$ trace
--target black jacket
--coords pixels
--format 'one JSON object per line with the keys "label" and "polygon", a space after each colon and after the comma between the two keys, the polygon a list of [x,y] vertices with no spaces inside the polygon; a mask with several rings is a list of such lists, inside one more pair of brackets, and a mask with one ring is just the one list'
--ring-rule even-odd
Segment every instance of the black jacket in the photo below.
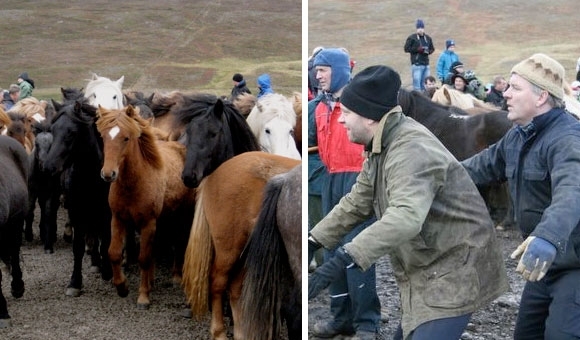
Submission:
{"label": "black jacket", "polygon": [[[433,53],[435,50],[431,37],[426,34],[420,36],[416,33],[409,35],[405,43],[404,50],[406,53],[410,53],[410,60],[412,65],[429,65],[429,55]],[[419,48],[423,47],[424,49]]]}

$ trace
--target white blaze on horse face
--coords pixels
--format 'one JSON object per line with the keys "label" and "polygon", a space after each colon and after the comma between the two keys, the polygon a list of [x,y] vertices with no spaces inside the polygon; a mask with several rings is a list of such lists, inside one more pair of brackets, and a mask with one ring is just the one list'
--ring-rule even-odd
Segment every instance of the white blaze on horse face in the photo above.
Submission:
{"label": "white blaze on horse face", "polygon": [[41,121],[45,120],[45,116],[44,118],[40,113],[35,113],[32,117],[35,121],[39,122],[43,122]]}
{"label": "white blaze on horse face", "polygon": [[118,126],[114,126],[109,132],[109,137],[110,135],[111,139],[113,139],[117,136],[120,131],[120,128]]}

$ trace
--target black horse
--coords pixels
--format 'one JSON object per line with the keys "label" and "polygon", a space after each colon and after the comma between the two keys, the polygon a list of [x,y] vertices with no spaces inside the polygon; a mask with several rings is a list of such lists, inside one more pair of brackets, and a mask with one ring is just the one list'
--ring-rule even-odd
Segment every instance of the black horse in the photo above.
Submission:
{"label": "black horse", "polygon": [[35,121],[32,124],[32,130],[35,136],[33,152],[30,156],[30,173],[28,181],[29,202],[25,228],[25,237],[27,241],[32,241],[33,235],[32,227],[34,219],[34,214],[37,200],[40,210],[40,219],[39,223],[40,237],[44,245],[45,253],[53,253],[56,240],[57,226],[57,214],[60,206],[61,184],[61,177],[59,173],[53,174],[45,170],[44,164],[47,158],[48,152],[52,145],[53,137],[51,130],[51,119],[55,116],[54,108],[49,103],[45,111],[45,119],[41,121]]}
{"label": "black horse", "polygon": [[48,153],[44,168],[53,175],[61,174],[65,169],[70,169],[66,194],[67,195],[69,219],[74,229],[73,243],[74,265],[72,277],[65,293],[70,296],[79,296],[82,288],[82,261],[85,251],[85,236],[95,235],[94,240],[101,243],[93,245],[94,252],[91,258],[93,266],[99,266],[103,280],[110,280],[112,276],[112,271],[108,255],[108,249],[111,237],[111,213],[108,203],[109,183],[103,181],[100,177],[100,172],[103,160],[103,142],[96,128],[96,108],[89,104],[80,90],[68,89],[61,89],[64,99],[63,103],[52,101],[56,114],[52,121],[53,143]]}
{"label": "black horse", "polygon": [[[474,115],[469,115],[464,111],[456,107],[439,104],[432,101],[425,95],[417,91],[408,91],[400,89],[398,98],[399,104],[406,115],[414,119],[429,129],[456,158],[461,161],[470,157],[500,140],[514,124],[507,118],[508,111],[500,110]],[[493,219],[505,225],[512,224],[513,220],[507,187],[503,182],[479,188],[487,204]]]}
{"label": "black horse", "polygon": [[[28,156],[23,146],[13,138],[5,136],[0,136],[0,258],[12,274],[11,293],[15,298],[23,297],[24,285],[20,263],[20,248],[22,241],[23,227],[28,201],[27,181],[29,169]],[[10,317],[8,313],[6,300],[2,293],[1,283],[2,279],[2,272],[0,269],[0,329],[10,325]]]}
{"label": "black horse", "polygon": [[192,94],[184,94],[174,91],[165,97],[157,96],[152,97],[151,106],[156,121],[171,116],[171,131],[182,131],[181,136],[177,138],[186,145],[187,150],[185,164],[182,176],[185,185],[189,187],[197,187],[203,178],[211,173],[221,164],[234,156],[247,151],[260,151],[260,146],[246,121],[233,104],[211,94],[196,93]]}

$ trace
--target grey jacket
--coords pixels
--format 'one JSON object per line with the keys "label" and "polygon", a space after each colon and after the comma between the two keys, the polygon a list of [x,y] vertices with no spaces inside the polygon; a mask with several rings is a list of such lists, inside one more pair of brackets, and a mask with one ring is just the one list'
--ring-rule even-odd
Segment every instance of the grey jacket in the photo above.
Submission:
{"label": "grey jacket", "polygon": [[326,248],[332,249],[349,230],[374,214],[378,220],[365,229],[351,242],[345,245],[345,250],[364,271],[385,254],[389,254],[401,295],[403,332],[405,337],[420,324],[436,319],[457,316],[472,312],[501,295],[508,287],[507,276],[491,219],[483,200],[464,168],[424,126],[403,114],[398,105],[383,117],[372,142],[371,149],[353,188],[311,232],[312,236]]}

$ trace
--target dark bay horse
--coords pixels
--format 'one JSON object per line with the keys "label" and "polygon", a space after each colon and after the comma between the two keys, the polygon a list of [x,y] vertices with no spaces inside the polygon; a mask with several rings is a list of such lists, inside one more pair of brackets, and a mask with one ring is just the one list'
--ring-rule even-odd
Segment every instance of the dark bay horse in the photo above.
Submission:
{"label": "dark bay horse", "polygon": [[168,238],[173,242],[174,256],[173,278],[175,283],[181,284],[183,260],[193,216],[195,200],[195,189],[187,188],[180,179],[185,156],[185,146],[179,142],[158,140],[148,120],[143,119],[135,108],[130,105],[118,110],[107,110],[99,106],[97,128],[103,138],[104,148],[104,161],[101,172],[101,177],[111,184],[108,201],[112,211],[111,230],[112,234],[109,255],[113,271],[113,282],[120,297],[128,296],[128,287],[127,280],[121,268],[124,242],[128,231],[140,233],[139,263],[141,275],[141,280],[137,302],[139,307],[145,309],[151,304],[149,296],[154,277],[153,245],[158,233],[164,230],[172,235]]}
{"label": "dark bay horse", "polygon": [[[398,99],[404,113],[422,124],[430,130],[455,157],[460,161],[468,158],[500,140],[510,128],[514,125],[507,117],[507,111],[500,110],[474,115],[470,115],[458,108],[433,102],[427,96],[417,91],[408,91],[400,89]],[[511,210],[507,189],[504,184],[499,183],[480,189],[482,195],[486,201],[495,220],[507,224],[512,223]],[[491,201],[497,199],[497,203]],[[507,216],[495,216],[499,214]]]}
{"label": "dark bay horse", "polygon": [[[28,171],[28,156],[23,146],[13,138],[0,135],[0,256],[0,260],[8,267],[12,277],[11,286],[11,293],[14,298],[21,298],[25,290],[20,263],[20,248],[22,241],[24,218],[27,211],[28,198],[27,183]],[[10,316],[8,312],[6,299],[2,293],[2,270],[0,270],[0,328],[10,327]]]}
{"label": "dark bay horse", "polygon": [[35,208],[37,201],[40,209],[40,219],[39,223],[40,237],[44,245],[45,253],[54,253],[53,245],[56,241],[57,225],[57,214],[60,206],[61,184],[61,174],[48,172],[45,168],[48,153],[53,143],[53,137],[51,129],[51,121],[55,113],[54,108],[50,104],[46,106],[45,115],[45,119],[32,122],[32,130],[35,136],[33,152],[30,156],[31,160],[30,174],[28,182],[29,201],[28,212],[26,217],[25,234],[26,241],[31,241],[33,237],[32,225],[34,220]]}
{"label": "dark bay horse", "polygon": [[288,331],[288,339],[301,339],[301,226],[301,191],[302,166],[299,165],[287,173],[272,177],[266,185],[261,209],[254,229],[243,252],[246,272],[241,297],[241,307],[244,321],[241,325],[244,330],[243,334],[252,334],[252,339],[261,340],[277,339],[281,337],[282,320],[285,319]]}
{"label": "dark bay horse", "polygon": [[[155,95],[151,107],[155,117],[154,126],[162,128],[167,125],[170,131],[174,131],[174,136],[169,140],[178,140],[185,144],[187,149],[185,164],[182,174],[182,179],[187,187],[197,187],[203,178],[213,172],[220,164],[236,155],[249,151],[260,151],[260,146],[245,119],[231,103],[223,100],[211,94],[197,93],[187,95],[179,92],[173,92],[165,96]],[[168,120],[160,123],[161,117]]]}
{"label": "dark bay horse", "polygon": [[240,255],[253,229],[261,207],[264,189],[269,179],[278,174],[286,173],[299,164],[300,161],[259,151],[242,153],[224,162],[214,171],[203,179],[197,190],[196,208],[185,257],[183,276],[184,289],[189,301],[193,315],[199,318],[206,315],[209,306],[212,315],[210,330],[212,339],[227,339],[223,311],[222,299],[225,293],[229,293],[229,300],[233,315],[234,339],[246,339],[240,326],[246,321],[241,313],[239,301],[243,282],[243,273]]}
{"label": "dark bay horse", "polygon": [[110,229],[111,213],[108,202],[109,184],[101,179],[100,175],[103,159],[103,142],[97,130],[95,122],[97,118],[95,107],[89,104],[82,91],[69,89],[61,89],[64,99],[63,103],[52,101],[56,114],[52,121],[51,129],[53,136],[53,143],[48,153],[44,168],[52,174],[59,174],[66,169],[70,169],[66,192],[68,204],[68,214],[74,230],[73,244],[74,264],[73,270],[66,294],[70,296],[80,296],[82,286],[82,261],[85,251],[85,235],[96,235],[101,242],[93,246],[94,251],[91,260],[94,266],[100,267],[101,277],[105,280],[111,280],[112,272],[108,256],[108,250],[110,242]]}

